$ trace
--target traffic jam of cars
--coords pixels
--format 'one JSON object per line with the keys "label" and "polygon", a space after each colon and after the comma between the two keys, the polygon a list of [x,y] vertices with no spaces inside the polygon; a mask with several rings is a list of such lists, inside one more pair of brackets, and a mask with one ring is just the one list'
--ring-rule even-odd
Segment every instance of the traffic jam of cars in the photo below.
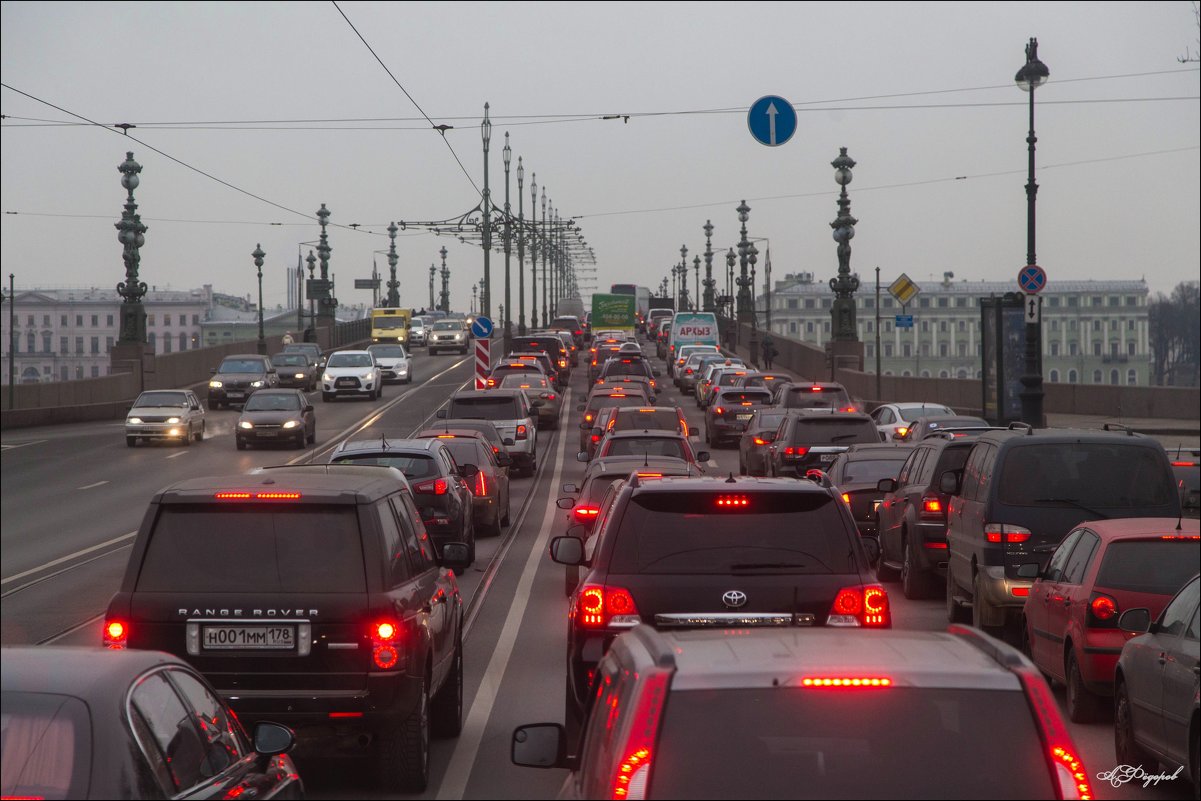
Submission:
{"label": "traffic jam of cars", "polygon": [[[924,402],[863,403],[837,383],[758,369],[719,345],[715,315],[654,309],[635,325],[557,316],[548,328],[513,337],[477,389],[458,389],[410,436],[366,434],[335,441],[310,462],[259,467],[170,483],[150,497],[96,648],[5,648],[4,659],[4,798],[303,797],[306,766],[332,754],[363,756],[383,793],[422,793],[431,787],[431,740],[463,732],[469,596],[460,585],[483,537],[507,543],[519,534],[517,478],[530,478],[553,521],[541,569],[563,572],[564,634],[559,672],[539,678],[562,717],[514,729],[507,759],[523,768],[560,769],[560,798],[1092,798],[1102,770],[1124,765],[1148,775],[1175,772],[1198,795],[1200,537],[1195,454],[1169,453],[1156,441],[1117,424],[1099,430],[1005,427]],[[306,448],[318,442],[314,398],[379,400],[386,384],[413,381],[413,347],[464,352],[473,333],[460,318],[413,316],[402,341],[324,351],[310,343],[287,345],[279,355],[230,355],[211,371],[208,411],[234,406],[234,446]],[[143,391],[125,418],[127,444],[202,442],[215,422],[191,389]],[[1113,765],[1085,764],[1074,724],[1112,722]],[[913,630],[899,609],[946,619],[940,630]],[[575,457],[556,464],[548,441]]]}

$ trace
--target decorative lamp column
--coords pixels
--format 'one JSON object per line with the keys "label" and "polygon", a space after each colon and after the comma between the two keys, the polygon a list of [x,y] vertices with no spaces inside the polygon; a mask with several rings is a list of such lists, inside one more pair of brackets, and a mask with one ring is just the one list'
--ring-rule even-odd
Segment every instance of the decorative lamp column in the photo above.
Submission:
{"label": "decorative lamp column", "polygon": [[542,266],[543,294],[542,327],[545,328],[549,326],[549,311],[547,277],[548,273],[549,241],[549,231],[547,223],[547,198],[544,185],[541,194],[542,228]]}
{"label": "decorative lamp column", "polygon": [[[308,298],[309,304],[309,323],[308,327],[312,330],[314,339],[305,341],[315,341],[316,312],[315,305],[315,297],[310,294]],[[311,249],[305,260],[309,274],[310,285],[314,279],[317,260]]]}
{"label": "decorative lamp column", "polygon": [[750,277],[748,273],[748,263],[747,258],[749,245],[746,224],[749,218],[750,209],[743,200],[737,208],[738,218],[741,224],[740,237],[738,246],[740,273],[736,280],[737,288],[736,316],[739,323],[750,323],[753,315],[751,297]]}
{"label": "decorative lamp column", "polygon": [[511,224],[510,183],[511,148],[509,142],[509,133],[505,132],[505,144],[502,152],[505,176],[504,229],[504,247],[505,261],[504,278],[505,286],[504,290],[503,339],[504,354],[510,351],[512,342],[511,305],[511,275],[510,270],[512,229]]}
{"label": "decorative lamp column", "polygon": [[758,252],[756,246],[749,242],[746,251],[746,259],[750,267],[749,289],[751,308],[751,333],[748,346],[752,363],[757,365],[759,361],[759,344],[756,301],[754,290],[755,278],[755,270]]}
{"label": "decorative lamp column", "polygon": [[127,191],[127,197],[120,222],[114,225],[118,231],[118,240],[123,246],[123,259],[126,271],[126,280],[117,285],[116,290],[123,299],[120,317],[120,342],[125,343],[145,343],[147,339],[146,314],[142,301],[147,291],[147,285],[139,280],[140,248],[144,243],[147,227],[141,222],[133,192],[140,183],[139,174],[143,167],[133,159],[133,152],[127,152],[126,160],[117,168],[122,175],[121,184]]}
{"label": "decorative lamp column", "polygon": [[734,316],[733,302],[734,296],[734,266],[737,261],[733,246],[728,251],[726,258],[727,264],[726,289],[726,316],[733,318]]}
{"label": "decorative lamp column", "polygon": [[[518,336],[526,336],[525,309],[524,270],[524,247],[525,237],[523,204],[524,192],[523,188],[524,176],[524,169],[520,155],[518,161],[517,174],[519,209],[517,232],[518,266],[518,306],[519,310],[518,329]],[[506,306],[508,309],[508,298],[506,294]]]}
{"label": "decorative lamp column", "polygon": [[394,220],[387,229],[390,240],[389,250],[387,256],[390,273],[390,277],[387,284],[388,290],[386,305],[391,308],[399,308],[399,299],[397,273],[398,256],[396,252],[396,236],[399,229]]}
{"label": "decorative lamp column", "polygon": [[262,355],[266,355],[267,351],[264,329],[264,318],[262,284],[262,267],[264,263],[265,252],[261,248],[261,244],[256,244],[256,249],[251,253],[257,270],[258,288],[258,331],[257,352]]}
{"label": "decorative lamp column", "polygon": [[[1026,47],[1026,62],[1014,77],[1018,87],[1029,94],[1028,169],[1028,180],[1026,185],[1027,205],[1027,249],[1026,266],[1037,265],[1035,236],[1036,228],[1036,203],[1037,185],[1035,179],[1035,153],[1036,141],[1034,119],[1034,91],[1049,78],[1049,69],[1037,57],[1037,39],[1030,38]],[[1025,374],[1020,378],[1023,388],[1019,395],[1021,400],[1023,421],[1033,426],[1043,426],[1043,404],[1044,400],[1041,349],[1041,322],[1026,322]]]}
{"label": "decorative lamp column", "polygon": [[697,304],[701,297],[699,272],[701,260],[700,256],[695,256],[693,261],[694,271],[694,294],[692,299],[694,310],[699,308]]}
{"label": "decorative lamp column", "polygon": [[489,118],[489,104],[485,102],[484,111],[484,117],[481,127],[481,132],[483,144],[484,166],[483,217],[484,287],[481,298],[480,311],[483,316],[491,316],[490,295],[491,208],[488,161],[492,125]]}
{"label": "decorative lamp column", "polygon": [[839,156],[830,164],[835,168],[835,181],[841,188],[838,204],[839,214],[830,224],[833,229],[833,238],[837,243],[838,275],[828,282],[835,295],[831,310],[833,338],[834,342],[858,342],[854,293],[859,289],[860,281],[857,275],[851,273],[849,261],[851,253],[850,241],[855,235],[854,225],[858,222],[850,213],[850,203],[846,187],[853,180],[852,168],[857,164],[847,153],[847,148],[841,147]]}
{"label": "decorative lamp column", "polygon": [[537,204],[538,188],[536,181],[536,173],[532,173],[531,186],[531,218],[529,235],[530,239],[531,267],[531,306],[530,325],[531,329],[538,327],[538,284],[537,280],[538,254]]}
{"label": "decorative lamp column", "polygon": [[435,264],[431,264],[429,271],[429,300],[428,309],[432,311],[437,308],[435,294],[435,286],[437,270]]}
{"label": "decorative lamp column", "polygon": [[706,246],[704,255],[706,275],[704,280],[703,308],[707,313],[716,311],[715,298],[715,291],[716,281],[713,277],[712,270],[713,255],[711,239],[714,227],[709,219],[703,227],[706,237]]}
{"label": "decorative lamp column", "polygon": [[441,278],[441,287],[439,308],[445,313],[449,313],[450,309],[449,294],[449,285],[450,271],[446,264],[446,259],[448,252],[444,246],[439,251],[442,262],[440,274]]}

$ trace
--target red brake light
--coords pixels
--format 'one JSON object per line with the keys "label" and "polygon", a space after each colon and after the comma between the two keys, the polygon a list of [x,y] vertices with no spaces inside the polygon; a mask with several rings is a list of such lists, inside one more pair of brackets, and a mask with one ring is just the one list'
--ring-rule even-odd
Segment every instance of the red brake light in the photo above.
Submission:
{"label": "red brake light", "polygon": [[860,585],[841,589],[832,604],[827,621],[828,626],[872,627],[891,628],[891,616],[887,593],[881,585]]}
{"label": "red brake light", "polygon": [[1109,596],[1098,593],[1091,599],[1089,607],[1092,614],[1098,621],[1110,621],[1115,619],[1118,613],[1118,607],[1116,601]]}
{"label": "red brake light", "polygon": [[814,386],[810,388],[812,392],[821,392],[822,388],[819,386]]}
{"label": "red brake light", "polygon": [[640,616],[633,598],[629,591],[620,587],[593,585],[585,585],[580,592],[573,611],[579,625],[585,628],[603,628],[610,625],[627,627],[640,623]]}
{"label": "red brake light", "polygon": [[481,470],[476,474],[475,481],[474,494],[478,497],[486,496],[488,492],[487,484],[484,472]]}
{"label": "red brake light", "polygon": [[296,500],[302,497],[301,493],[293,492],[219,492],[214,495],[215,499],[222,500]]}
{"label": "red brake light", "polygon": [[746,496],[719,496],[716,500],[716,506],[724,508],[739,507],[745,507],[749,506],[749,498]]}
{"label": "red brake light", "polygon": [[1162,540],[1196,540],[1201,539],[1201,535],[1163,535],[1159,538]]}
{"label": "red brake light", "polygon": [[437,478],[415,484],[413,488],[418,493],[424,494],[445,495],[449,487],[448,482],[443,478]]}
{"label": "red brake light", "polygon": [[563,359],[559,359],[559,367],[564,369],[567,365],[567,361]]}
{"label": "red brake light", "polygon": [[372,647],[372,659],[375,666],[381,669],[388,670],[398,665],[400,655],[397,641],[400,633],[399,627],[393,620],[382,620],[370,625],[370,635]]}
{"label": "red brake light", "polygon": [[126,648],[128,644],[128,628],[123,622],[114,619],[110,619],[105,622],[104,630],[103,643],[105,647],[114,650],[121,650]]}
{"label": "red brake light", "polygon": [[624,757],[615,770],[612,782],[612,798],[624,801],[639,801],[646,798],[652,766],[652,754],[659,727],[660,718],[671,675],[667,670],[652,670],[646,676],[636,697],[632,723]]}
{"label": "red brake light", "polygon": [[923,512],[934,513],[938,513],[942,511],[942,506],[939,499],[927,496],[928,497],[923,498]]}
{"label": "red brake light", "polygon": [[876,677],[804,677],[801,681],[802,687],[854,687],[858,688],[877,687],[892,687],[892,680],[887,677]]}
{"label": "red brake light", "polygon": [[789,446],[784,449],[783,455],[787,457],[801,457],[806,455],[810,451],[809,447],[803,446]]}
{"label": "red brake light", "polygon": [[1198,463],[1190,461],[1172,461],[1171,464],[1174,467],[1191,467],[1198,466]]}
{"label": "red brake light", "polygon": [[385,621],[375,625],[374,630],[374,637],[382,641],[392,641],[396,636],[397,632],[396,627],[393,623]]}
{"label": "red brake light", "polygon": [[582,505],[575,508],[573,513],[579,522],[588,522],[594,520],[600,510],[598,506],[590,505]]}
{"label": "red brake light", "polygon": [[582,334],[582,330],[576,330],[572,333],[576,336],[581,336]]}
{"label": "red brake light", "polygon": [[516,440],[523,440],[528,438],[528,427],[523,424],[519,424],[516,429]]}
{"label": "red brake light", "polygon": [[1060,797],[1065,798],[1093,799],[1093,795],[1086,770],[1077,756],[1078,752],[1060,715],[1056,701],[1042,676],[1034,668],[1016,668],[1015,672],[1022,684],[1029,704],[1039,725],[1039,731],[1052,774],[1056,780]]}
{"label": "red brake light", "polygon": [[1030,593],[1030,587],[1016,587],[1011,587],[1010,593],[1015,597],[1028,597]]}
{"label": "red brake light", "polygon": [[1008,524],[987,523],[984,528],[987,542],[992,543],[1022,543],[1028,541],[1032,535],[1031,531],[1025,527]]}

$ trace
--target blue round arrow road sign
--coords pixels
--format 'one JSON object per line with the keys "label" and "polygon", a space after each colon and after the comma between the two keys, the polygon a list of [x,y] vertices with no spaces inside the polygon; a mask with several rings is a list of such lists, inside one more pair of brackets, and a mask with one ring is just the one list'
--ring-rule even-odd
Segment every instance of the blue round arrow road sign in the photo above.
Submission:
{"label": "blue round arrow road sign", "polygon": [[1019,272],[1018,281],[1020,287],[1025,294],[1036,294],[1042,291],[1045,287],[1047,279],[1046,271],[1038,265],[1028,265]]}
{"label": "blue round arrow road sign", "polygon": [[480,316],[475,319],[471,326],[471,331],[474,336],[478,338],[489,338],[494,330],[493,322],[487,317]]}
{"label": "blue round arrow road sign", "polygon": [[797,118],[795,110],[789,102],[778,96],[769,95],[759,99],[749,109],[747,121],[749,130],[754,138],[762,144],[769,146],[782,145],[792,137],[797,127]]}

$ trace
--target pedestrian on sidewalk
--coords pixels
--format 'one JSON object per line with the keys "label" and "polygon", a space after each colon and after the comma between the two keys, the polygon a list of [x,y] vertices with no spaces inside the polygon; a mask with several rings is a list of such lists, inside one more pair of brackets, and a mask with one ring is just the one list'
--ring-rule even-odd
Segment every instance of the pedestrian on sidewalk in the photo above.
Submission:
{"label": "pedestrian on sidewalk", "polygon": [[762,353],[762,359],[766,370],[771,370],[773,366],[773,362],[774,358],[777,354],[777,350],[771,335],[767,334],[762,341],[761,347]]}
{"label": "pedestrian on sidewalk", "polygon": [[289,331],[282,336],[281,341],[282,345],[289,345],[294,343],[293,337]]}

